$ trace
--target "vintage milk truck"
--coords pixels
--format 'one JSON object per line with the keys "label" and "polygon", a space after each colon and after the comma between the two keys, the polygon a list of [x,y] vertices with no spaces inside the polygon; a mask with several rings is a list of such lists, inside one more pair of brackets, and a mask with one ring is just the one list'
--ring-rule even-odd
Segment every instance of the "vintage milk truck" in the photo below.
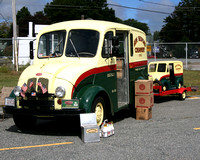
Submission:
{"label": "vintage milk truck", "polygon": [[180,100],[185,100],[185,99],[187,95],[185,94],[189,91],[195,91],[196,89],[192,87],[186,87],[184,86],[183,75],[183,65],[182,61],[180,61],[176,60],[178,61],[158,61],[150,62],[148,66],[149,80],[152,80],[154,85],[153,86],[154,92],[154,96],[162,96],[174,94],[178,94]]}
{"label": "vintage milk truck", "polygon": [[36,44],[36,48],[33,55],[33,44],[30,45],[31,53],[30,57],[34,59],[34,63],[23,71],[19,79],[18,84],[14,89],[10,96],[5,99],[4,113],[13,114],[13,118],[15,123],[18,128],[22,129],[33,126],[38,118],[50,118],[64,116],[74,115],[82,113],[96,113],[97,124],[100,125],[105,118],[126,107],[134,108],[134,82],[139,79],[148,79],[146,45],[146,36],[144,32],[138,29],[122,24],[110,22],[93,20],[77,20],[53,24],[46,27],[37,35]]}

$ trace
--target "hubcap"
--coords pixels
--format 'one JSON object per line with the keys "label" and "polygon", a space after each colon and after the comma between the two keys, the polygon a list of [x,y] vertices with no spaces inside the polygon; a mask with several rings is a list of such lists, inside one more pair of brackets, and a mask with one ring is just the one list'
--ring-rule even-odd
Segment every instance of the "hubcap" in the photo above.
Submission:
{"label": "hubcap", "polygon": [[163,91],[166,91],[166,86],[163,86]]}
{"label": "hubcap", "polygon": [[97,125],[100,126],[103,121],[104,113],[103,107],[102,103],[99,102],[96,106],[95,112],[96,114]]}
{"label": "hubcap", "polygon": [[182,97],[184,100],[186,97],[186,92],[183,92]]}

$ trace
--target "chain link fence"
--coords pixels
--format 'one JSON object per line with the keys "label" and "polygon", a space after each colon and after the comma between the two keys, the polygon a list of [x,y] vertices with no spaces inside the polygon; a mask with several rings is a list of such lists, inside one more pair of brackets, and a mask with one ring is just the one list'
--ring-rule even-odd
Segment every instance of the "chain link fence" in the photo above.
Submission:
{"label": "chain link fence", "polygon": [[[169,60],[179,60],[183,61],[185,69],[200,70],[200,42],[189,42],[165,43],[161,43],[155,42],[153,43],[148,43],[147,46],[148,61]],[[0,66],[7,66],[10,68],[14,68],[13,47],[13,42],[12,38],[0,38]],[[23,65],[27,65],[31,63],[29,56],[29,42],[33,40],[35,40],[27,37],[20,38],[20,36],[17,40],[18,48],[18,58],[19,66]]]}
{"label": "chain link fence", "polygon": [[[14,53],[13,48],[13,39],[11,38],[0,38],[0,66],[6,66],[6,67],[14,69],[14,62],[15,62],[13,54]],[[18,65],[21,66],[29,65],[31,62],[29,55],[30,54],[29,47],[29,42],[35,39],[27,37],[18,37],[17,40],[18,59]]]}
{"label": "chain link fence", "polygon": [[158,60],[180,60],[184,63],[184,67],[185,69],[200,70],[200,60],[199,62],[200,54],[200,43],[198,42],[189,42],[165,43],[160,43],[154,42],[156,43],[149,43],[147,46],[147,50],[149,61]]}
{"label": "chain link fence", "polygon": [[14,67],[12,62],[13,58],[13,51],[12,38],[0,38],[0,66],[8,66],[12,68]]}

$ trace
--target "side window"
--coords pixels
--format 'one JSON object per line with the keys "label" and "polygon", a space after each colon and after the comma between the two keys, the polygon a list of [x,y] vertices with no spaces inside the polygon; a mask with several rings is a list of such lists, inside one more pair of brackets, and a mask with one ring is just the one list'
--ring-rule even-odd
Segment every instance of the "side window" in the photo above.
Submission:
{"label": "side window", "polygon": [[149,72],[156,72],[156,68],[157,64],[150,64],[149,68]]}
{"label": "side window", "polygon": [[104,58],[106,58],[110,55],[108,54],[112,52],[111,51],[112,47],[111,49],[112,42],[113,32],[112,31],[108,31],[105,35],[104,40],[104,42],[102,50],[102,57]]}
{"label": "side window", "polygon": [[156,71],[161,72],[165,72],[166,70],[166,64],[159,64],[158,66],[158,70]]}
{"label": "side window", "polygon": [[131,44],[130,48],[131,52],[131,56],[133,56],[133,34],[130,34],[130,46]]}

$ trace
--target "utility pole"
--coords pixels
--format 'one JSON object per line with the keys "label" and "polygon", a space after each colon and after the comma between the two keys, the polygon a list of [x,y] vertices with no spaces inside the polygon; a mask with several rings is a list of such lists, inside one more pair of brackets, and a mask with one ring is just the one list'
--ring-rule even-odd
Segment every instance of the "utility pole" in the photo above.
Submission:
{"label": "utility pole", "polygon": [[17,33],[16,18],[16,4],[15,0],[12,0],[12,8],[13,22],[13,31],[14,45],[14,49],[13,47],[14,51],[14,62],[16,71],[18,72],[18,57],[17,42]]}

